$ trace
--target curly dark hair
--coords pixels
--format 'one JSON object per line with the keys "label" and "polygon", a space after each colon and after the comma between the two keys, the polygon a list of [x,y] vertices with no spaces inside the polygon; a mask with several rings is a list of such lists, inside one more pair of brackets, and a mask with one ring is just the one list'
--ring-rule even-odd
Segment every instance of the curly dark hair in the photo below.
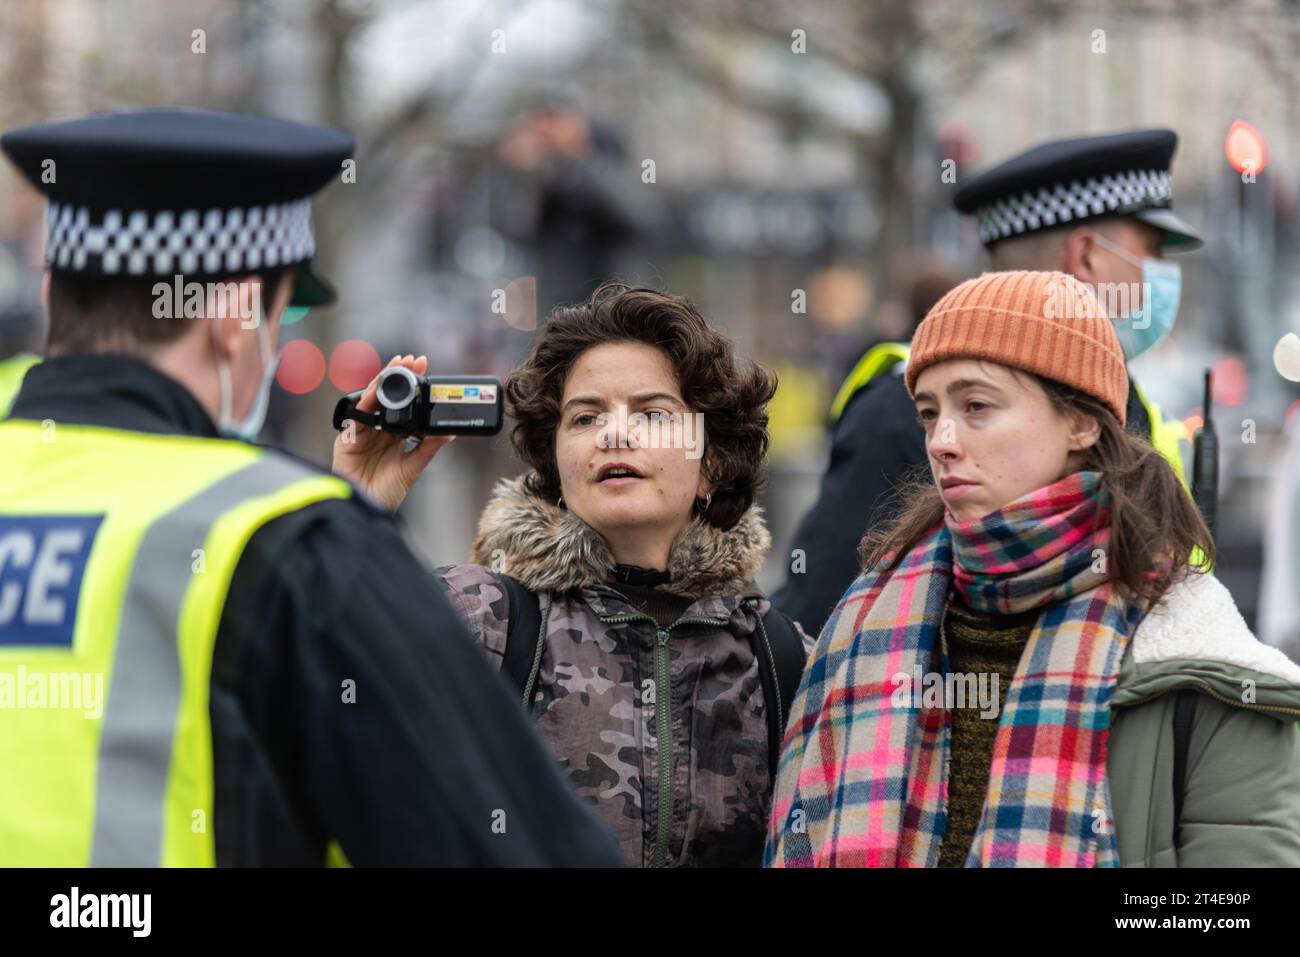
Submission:
{"label": "curly dark hair", "polygon": [[505,382],[505,397],[510,414],[516,421],[510,437],[519,455],[534,471],[525,483],[529,492],[551,502],[562,494],[554,452],[563,390],[570,371],[581,354],[598,345],[619,342],[642,342],[663,350],[671,365],[688,409],[705,414],[706,440],[702,468],[713,489],[711,504],[703,514],[704,520],[724,531],[733,527],[750,507],[765,481],[763,463],[768,447],[766,406],[778,387],[775,375],[756,363],[736,357],[731,341],[711,327],[687,299],[651,289],[611,281],[598,288],[586,302],[555,308],[524,362]]}

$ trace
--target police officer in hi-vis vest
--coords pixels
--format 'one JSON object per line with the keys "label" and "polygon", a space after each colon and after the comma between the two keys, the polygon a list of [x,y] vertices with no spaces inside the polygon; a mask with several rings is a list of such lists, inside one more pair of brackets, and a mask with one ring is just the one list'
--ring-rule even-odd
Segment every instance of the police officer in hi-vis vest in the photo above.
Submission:
{"label": "police officer in hi-vis vest", "polygon": [[[1164,259],[1164,253],[1194,250],[1203,244],[1196,232],[1173,212],[1170,169],[1178,138],[1171,130],[1155,129],[1052,141],[1026,151],[963,183],[953,197],[958,211],[975,216],[994,270],[1055,270],[1070,274],[1098,290],[1124,293],[1108,304],[1127,360],[1134,359],[1173,331],[1181,290],[1180,264]],[[889,493],[913,471],[928,467],[924,438],[902,376],[908,353],[907,343],[885,343],[868,351],[843,383],[832,405],[833,434],[830,462],[816,502],[799,525],[789,549],[801,549],[805,559],[802,573],[792,573],[772,598],[774,604],[810,632],[819,631],[843,593],[859,573],[857,547],[866,530],[888,517]],[[1126,428],[1147,438],[1183,478],[1183,451],[1189,442],[1181,421],[1166,421],[1157,405],[1146,398],[1130,376]]]}
{"label": "police officer in hi-vis vest", "polygon": [[39,361],[39,356],[32,353],[24,352],[0,360],[0,418],[6,416],[27,371]]}
{"label": "police officer in hi-vis vest", "polygon": [[332,294],[314,273],[310,197],[338,174],[354,143],[338,130],[198,110],[158,109],[32,126],[0,136],[0,148],[49,200],[46,296],[50,322],[47,358],[26,372],[0,441],[0,865],[616,864],[618,847],[570,790],[509,692],[489,670],[438,586],[402,541],[391,518],[338,477],[251,443],[260,427],[276,367],[279,318],[286,306],[328,303]]}

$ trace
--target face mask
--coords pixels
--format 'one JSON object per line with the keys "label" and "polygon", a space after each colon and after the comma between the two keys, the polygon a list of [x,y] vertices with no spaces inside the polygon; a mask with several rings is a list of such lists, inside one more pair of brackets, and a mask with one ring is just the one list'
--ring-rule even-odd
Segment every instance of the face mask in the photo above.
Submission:
{"label": "face mask", "polygon": [[1154,258],[1139,259],[1099,234],[1094,234],[1099,245],[1142,269],[1143,295],[1142,312],[1136,316],[1120,316],[1113,320],[1126,360],[1130,361],[1146,351],[1172,332],[1177,316],[1181,290],[1181,266],[1177,263]]}
{"label": "face mask", "polygon": [[247,442],[254,442],[265,421],[269,405],[270,392],[280,360],[279,354],[273,351],[268,342],[269,336],[265,321],[260,321],[258,327],[259,354],[263,362],[263,371],[256,398],[246,417],[240,422],[231,422],[233,398],[229,365],[223,356],[218,356],[218,373],[220,392],[220,405],[218,430],[222,436]]}

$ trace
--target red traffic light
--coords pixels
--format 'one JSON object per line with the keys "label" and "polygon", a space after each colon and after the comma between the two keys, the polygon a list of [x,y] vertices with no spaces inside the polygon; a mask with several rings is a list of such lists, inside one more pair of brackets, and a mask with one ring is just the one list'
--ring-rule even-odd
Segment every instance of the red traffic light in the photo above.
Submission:
{"label": "red traffic light", "polygon": [[1232,124],[1225,139],[1225,151],[1229,164],[1240,173],[1248,173],[1257,174],[1264,169],[1268,161],[1267,145],[1264,138],[1254,126],[1242,120],[1236,120]]}

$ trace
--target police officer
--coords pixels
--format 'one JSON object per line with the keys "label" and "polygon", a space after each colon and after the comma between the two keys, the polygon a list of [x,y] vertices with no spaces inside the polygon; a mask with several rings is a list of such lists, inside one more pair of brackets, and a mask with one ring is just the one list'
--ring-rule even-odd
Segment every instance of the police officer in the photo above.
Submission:
{"label": "police officer", "polygon": [[0,419],[5,417],[28,369],[40,360],[37,352],[44,344],[44,331],[39,322],[38,306],[33,295],[29,306],[26,297],[21,297],[7,308],[0,308]]}
{"label": "police officer", "polygon": [[435,582],[402,542],[393,521],[339,478],[255,444],[276,366],[279,317],[287,305],[323,305],[333,294],[314,271],[310,197],[338,173],[354,144],[336,130],[239,115],[171,109],[103,115],[15,130],[0,138],[0,148],[49,200],[46,293],[50,324],[47,360],[31,368],[0,431],[0,853],[0,865],[612,864],[620,860],[613,840],[570,790],[504,686],[492,675]]}
{"label": "police officer", "polygon": [[[1178,264],[1164,260],[1164,253],[1193,250],[1203,244],[1196,232],[1173,212],[1170,167],[1178,139],[1171,130],[1155,129],[1053,141],[1026,151],[966,182],[953,197],[958,211],[975,216],[994,270],[1060,270],[1098,288],[1124,291],[1127,310],[1112,316],[1127,359],[1132,360],[1171,332],[1177,314],[1181,278]],[[923,435],[901,375],[909,352],[906,343],[885,343],[867,352],[843,384],[832,405],[833,429],[831,458],[817,501],[796,530],[791,548],[803,550],[806,566],[773,595],[774,604],[810,631],[820,630],[842,593],[858,574],[857,545],[867,529],[887,519],[889,494],[911,472],[928,466]],[[1180,422],[1166,420],[1130,377],[1126,427],[1149,438],[1183,479],[1184,428]],[[845,520],[845,516],[861,516],[862,523]]]}
{"label": "police officer", "polygon": [[38,355],[28,352],[21,352],[15,355],[0,359],[0,419],[7,414],[28,370],[40,360]]}

